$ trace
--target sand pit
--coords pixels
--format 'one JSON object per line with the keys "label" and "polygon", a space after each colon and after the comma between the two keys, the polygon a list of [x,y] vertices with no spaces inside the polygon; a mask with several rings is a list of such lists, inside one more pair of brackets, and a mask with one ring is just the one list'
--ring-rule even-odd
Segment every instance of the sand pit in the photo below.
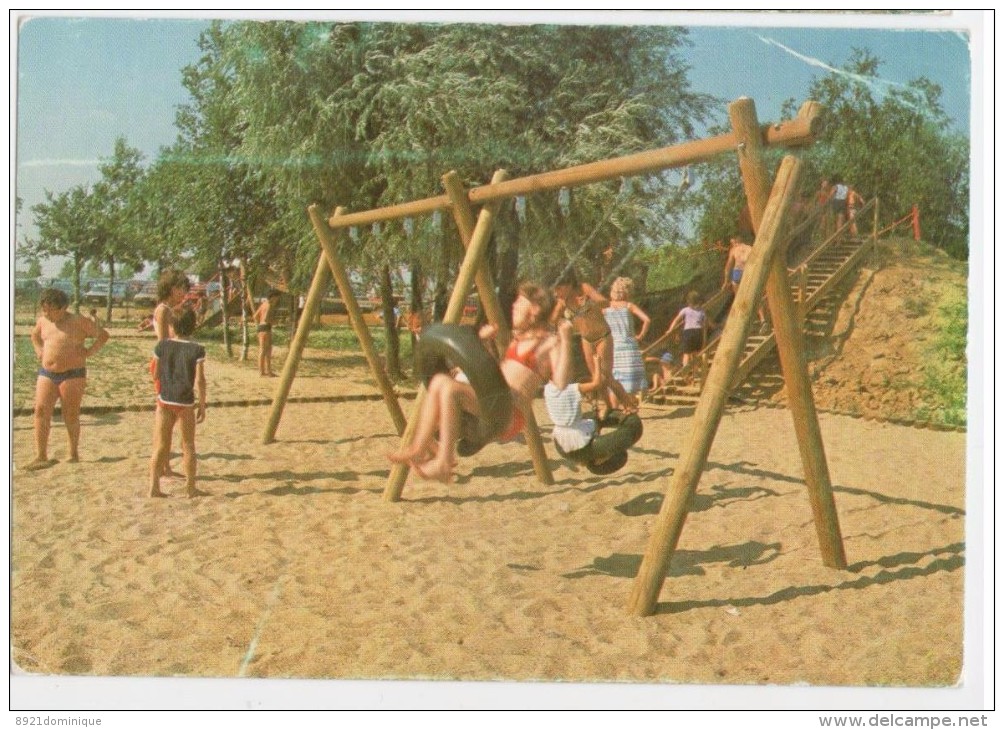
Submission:
{"label": "sand pit", "polygon": [[[12,558],[12,647],[18,672],[71,675],[613,681],[670,683],[880,686],[947,686],[960,680],[963,641],[965,435],[822,414],[821,423],[850,570],[827,569],[821,562],[789,412],[774,408],[730,408],[722,423],[653,618],[631,618],[624,608],[681,443],[690,428],[690,412],[643,410],[646,431],[623,472],[602,478],[558,460],[543,429],[557,484],[543,487],[535,478],[526,448],[494,445],[461,462],[455,485],[409,481],[399,504],[381,499],[389,467],[383,455],[398,443],[381,401],[288,405],[275,444],[260,446],[266,406],[214,408],[198,431],[200,486],[212,496],[186,501],[182,482],[166,482],[169,500],[144,497],[153,417],[151,411],[84,415],[81,462],[14,476]],[[32,454],[30,416],[13,421],[15,462]],[[52,455],[65,456],[64,434],[55,423]]]}

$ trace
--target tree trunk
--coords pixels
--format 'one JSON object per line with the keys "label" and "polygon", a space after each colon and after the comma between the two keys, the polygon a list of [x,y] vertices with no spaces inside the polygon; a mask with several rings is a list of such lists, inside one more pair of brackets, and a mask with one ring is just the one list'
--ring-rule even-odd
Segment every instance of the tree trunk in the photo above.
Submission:
{"label": "tree trunk", "polygon": [[73,284],[73,303],[74,313],[79,315],[80,311],[80,284],[82,268],[82,261],[79,253],[74,253],[73,258],[74,267]]}
{"label": "tree trunk", "polygon": [[223,298],[222,305],[222,311],[223,339],[228,358],[232,358],[233,354],[232,345],[230,337],[228,310],[229,303],[231,296],[231,287],[229,275],[225,272],[221,272],[222,294]]}
{"label": "tree trunk", "polygon": [[508,231],[503,234],[504,238],[501,243],[495,280],[498,291],[499,305],[503,315],[511,327],[511,318],[512,306],[516,299],[519,281],[518,276],[519,252],[518,243]]}
{"label": "tree trunk", "polygon": [[[413,318],[417,315],[419,323],[424,316],[423,289],[423,279],[422,270],[420,262],[416,260],[412,262],[411,271],[411,291],[410,310],[412,318],[408,321],[416,321]],[[412,369],[413,375],[417,370],[417,362],[416,358],[417,350],[417,334],[409,327],[413,360]]]}
{"label": "tree trunk", "polygon": [[398,332],[397,327],[397,318],[395,313],[396,305],[389,266],[385,265],[382,269],[381,276],[381,290],[383,317],[386,340],[385,357],[386,371],[390,379],[395,380],[404,379],[400,369]]}
{"label": "tree trunk", "polygon": [[110,323],[112,319],[113,297],[113,292],[115,280],[115,261],[114,257],[109,257],[108,261],[109,269],[109,287],[106,300],[106,315],[105,322]]}

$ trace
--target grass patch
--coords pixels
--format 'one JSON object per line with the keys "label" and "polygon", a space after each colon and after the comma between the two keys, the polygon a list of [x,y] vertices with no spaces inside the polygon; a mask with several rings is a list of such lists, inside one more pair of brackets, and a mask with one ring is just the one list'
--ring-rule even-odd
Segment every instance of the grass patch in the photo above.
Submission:
{"label": "grass patch", "polygon": [[918,410],[917,417],[923,419],[955,426],[965,426],[967,422],[967,360],[966,351],[968,327],[968,306],[964,295],[953,297],[942,303],[938,310],[937,322],[940,333],[928,353],[928,361],[924,368],[924,387],[927,404]]}

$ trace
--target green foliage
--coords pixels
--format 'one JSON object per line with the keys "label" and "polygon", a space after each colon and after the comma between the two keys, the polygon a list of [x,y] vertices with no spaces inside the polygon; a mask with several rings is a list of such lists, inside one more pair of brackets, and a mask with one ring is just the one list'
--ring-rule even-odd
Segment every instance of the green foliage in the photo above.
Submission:
{"label": "green foliage", "polygon": [[927,405],[918,411],[918,417],[952,425],[964,426],[967,422],[967,358],[966,354],[968,327],[968,315],[967,304],[964,295],[950,300],[940,306],[938,321],[940,333],[928,355],[929,359],[924,369],[924,383]]}
{"label": "green foliage", "polygon": [[[436,195],[442,188],[441,175],[452,168],[469,186],[484,183],[501,167],[516,176],[648,149],[688,136],[708,111],[709,99],[690,90],[677,50],[686,39],[681,29],[663,28],[245,22],[213,25],[202,37],[203,59],[183,73],[194,100],[178,114],[183,141],[169,161],[195,169],[187,179],[197,179],[202,168],[224,183],[200,182],[190,198],[205,209],[203,225],[192,227],[194,237],[221,230],[226,217],[207,212],[232,206],[249,226],[238,239],[251,247],[250,256],[275,268],[277,260],[300,289],[305,288],[317,258],[317,244],[303,214],[307,205],[317,203],[326,214],[339,204],[351,212]],[[631,195],[619,195],[620,185],[599,185],[575,191],[569,217],[558,213],[555,194],[528,199],[528,223],[497,243],[504,249],[519,240],[531,252],[530,276],[549,271],[571,258],[587,269],[611,243],[622,247],[617,258],[627,257],[646,239],[677,223],[684,199],[666,194],[671,181],[657,177],[639,184]],[[450,273],[434,259],[455,257],[454,235],[429,220],[414,221],[411,236],[398,221],[345,238],[341,252],[357,267],[370,271],[389,261],[424,260],[426,271]],[[511,202],[500,217],[513,218]]]}
{"label": "green foliage", "polygon": [[916,79],[905,88],[891,90],[882,99],[875,99],[869,80],[877,78],[881,61],[867,52],[855,51],[841,73],[833,73],[813,83],[809,96],[824,105],[827,115],[825,134],[806,154],[821,176],[840,176],[867,200],[877,196],[881,202],[881,209],[891,222],[908,214],[913,204],[920,206],[923,238],[959,259],[968,255],[969,167],[969,146],[967,138],[951,129],[950,122],[941,105],[941,88],[925,78]]}

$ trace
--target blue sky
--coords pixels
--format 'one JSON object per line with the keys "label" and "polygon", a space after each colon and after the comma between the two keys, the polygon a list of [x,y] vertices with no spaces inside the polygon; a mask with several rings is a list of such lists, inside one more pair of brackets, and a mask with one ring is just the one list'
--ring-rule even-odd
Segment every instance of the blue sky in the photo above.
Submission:
{"label": "blue sky", "polygon": [[[60,192],[78,184],[98,180],[97,161],[111,154],[116,136],[121,136],[152,160],[159,149],[175,141],[174,113],[187,97],[181,82],[181,68],[198,60],[197,37],[209,21],[189,18],[65,17],[24,18],[17,32],[17,193],[25,203],[16,237],[33,233],[30,206],[44,201],[44,190]],[[814,19],[783,14],[733,16],[680,14],[589,14],[532,16],[525,12],[511,17],[511,21],[640,22],[667,22],[688,24],[693,45],[684,52],[692,87],[728,101],[744,95],[754,98],[761,121],[777,119],[785,98],[805,99],[812,79],[828,73],[824,65],[841,66],[855,47],[869,49],[883,61],[879,77],[894,86],[924,75],[942,86],[944,106],[962,131],[969,131],[971,56],[966,36],[954,30],[917,30],[884,28],[807,27]],[[856,23],[889,21],[865,15],[852,19]],[[915,21],[896,20],[907,26]]]}

